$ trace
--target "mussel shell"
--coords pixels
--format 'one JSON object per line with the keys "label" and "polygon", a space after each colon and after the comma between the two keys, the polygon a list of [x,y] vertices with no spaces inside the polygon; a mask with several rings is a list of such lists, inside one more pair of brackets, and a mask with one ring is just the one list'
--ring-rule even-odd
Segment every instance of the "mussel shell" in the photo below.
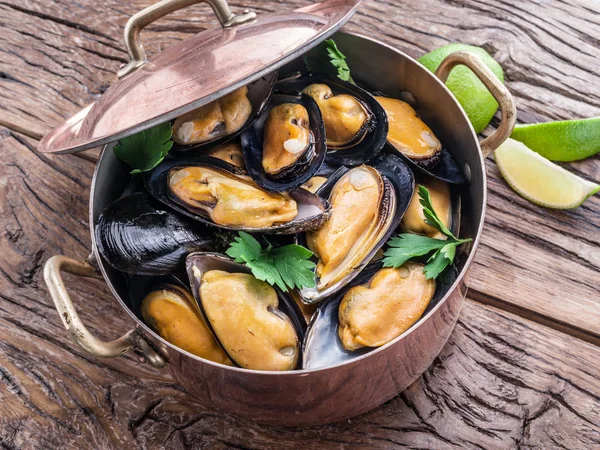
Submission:
{"label": "mussel shell", "polygon": [[[303,184],[317,172],[325,160],[327,149],[325,141],[325,131],[320,111],[315,101],[310,97],[304,94],[300,96],[294,95],[275,94],[261,116],[241,136],[241,141],[245,163],[248,173],[257,184],[268,191],[289,191]],[[262,163],[263,147],[263,131],[265,123],[272,108],[283,103],[297,103],[305,107],[309,116],[309,126],[312,136],[311,148],[294,165],[275,177],[271,176],[264,171]]]}
{"label": "mussel shell", "polygon": [[214,223],[209,216],[191,212],[179,203],[171,193],[168,187],[168,174],[171,169],[189,166],[204,166],[229,172],[233,174],[244,174],[240,169],[219,159],[203,155],[196,156],[183,159],[166,159],[154,169],[148,173],[144,180],[146,188],[153,197],[180,213],[202,223],[223,229],[236,230],[269,234],[293,234],[308,230],[317,229],[326,221],[330,213],[330,207],[327,201],[304,189],[297,189],[290,192],[291,197],[298,203],[298,216],[289,222],[265,228],[256,228],[225,226]]}
{"label": "mussel shell", "polygon": [[[354,351],[345,350],[338,335],[339,319],[339,306],[346,292],[353,287],[367,283],[383,267],[381,263],[369,264],[369,265],[350,283],[341,291],[337,293],[319,305],[308,327],[302,347],[303,357],[302,369],[316,369],[334,366],[359,357],[377,349],[376,347],[364,347]],[[455,266],[451,264],[436,280],[436,290],[432,299],[420,318],[409,329],[415,326],[435,307],[448,291],[458,276],[458,271]]]}
{"label": "mussel shell", "polygon": [[146,193],[135,193],[116,200],[103,210],[95,227],[94,233],[99,253],[109,265],[118,270],[126,273],[144,275],[165,275],[184,268],[185,255],[194,251],[217,251],[214,230],[187,218],[177,215],[165,208]]}
{"label": "mussel shell", "polygon": [[248,119],[240,129],[229,135],[219,137],[213,140],[196,144],[184,145],[174,143],[171,152],[193,152],[222,144],[238,136],[256,120],[262,113],[269,102],[276,82],[278,77],[278,71],[273,72],[264,76],[259,79],[248,84],[248,99],[252,105],[252,111]]}
{"label": "mussel shell", "polygon": [[466,181],[466,177],[456,163],[449,152],[444,148],[431,158],[423,160],[413,160],[403,154],[387,142],[384,150],[398,155],[414,169],[419,172],[452,184],[461,184]]}
{"label": "mussel shell", "polygon": [[[205,314],[201,300],[199,296],[200,281],[204,273],[213,270],[219,270],[232,273],[246,273],[251,274],[251,270],[246,266],[235,262],[227,256],[221,254],[209,252],[197,252],[189,254],[186,260],[186,268],[193,294],[201,311]],[[301,311],[298,306],[292,298],[277,287],[273,286],[278,297],[279,301],[278,309],[288,316],[298,335],[299,345],[298,366],[302,366],[302,351],[301,349],[307,327]],[[231,359],[235,362],[235,355],[230,355]],[[210,325],[210,321],[206,320],[206,322]],[[195,272],[193,268],[197,269]]]}
{"label": "mussel shell", "polygon": [[[415,181],[413,173],[407,165],[398,156],[388,153],[381,153],[367,164],[378,170],[380,174],[392,184],[396,194],[396,210],[391,225],[388,230],[380,240],[366,255],[361,264],[356,267],[343,279],[319,293],[315,288],[306,288],[301,291],[302,300],[308,304],[317,302],[337,292],[353,280],[372,259],[398,227],[414,193],[415,187]],[[321,197],[328,198],[336,182],[350,169],[346,167],[342,167],[328,178],[327,182],[315,193]],[[296,237],[300,245],[306,246],[306,236],[302,234]],[[360,213],[360,205],[357,205],[357,213]]]}
{"label": "mussel shell", "polygon": [[334,95],[341,94],[348,94],[353,96],[361,102],[369,112],[371,118],[367,129],[357,143],[341,150],[328,149],[326,158],[326,162],[333,165],[356,166],[366,162],[378,154],[386,143],[388,131],[388,120],[384,109],[370,93],[358,86],[334,77],[324,74],[298,73],[280,80],[274,89],[286,93],[299,93],[307,86],[314,83],[325,84],[330,87]]}

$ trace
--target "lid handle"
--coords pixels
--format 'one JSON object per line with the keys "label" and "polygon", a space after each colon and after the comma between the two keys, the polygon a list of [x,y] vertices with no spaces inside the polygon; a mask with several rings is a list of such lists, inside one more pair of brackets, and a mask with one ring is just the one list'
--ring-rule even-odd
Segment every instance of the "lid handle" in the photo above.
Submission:
{"label": "lid handle", "polygon": [[145,51],[140,41],[140,33],[143,28],[168,14],[183,8],[196,4],[204,2],[208,3],[213,10],[223,28],[234,26],[254,19],[256,14],[247,10],[242,14],[234,15],[231,11],[226,0],[162,0],[137,13],[130,18],[125,27],[124,33],[125,43],[129,54],[130,62],[123,66],[117,74],[119,78],[122,78],[138,69],[147,62]]}

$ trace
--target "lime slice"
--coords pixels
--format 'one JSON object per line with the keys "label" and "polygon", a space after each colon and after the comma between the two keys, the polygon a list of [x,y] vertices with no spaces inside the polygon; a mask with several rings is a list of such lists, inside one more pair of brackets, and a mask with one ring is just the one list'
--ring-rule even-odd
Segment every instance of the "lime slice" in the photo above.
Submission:
{"label": "lime slice", "polygon": [[523,143],[536,152],[550,160],[567,162],[588,158],[600,152],[600,117],[581,120],[561,121],[526,125],[517,125],[510,137]]}
{"label": "lime slice", "polygon": [[[446,83],[447,87],[454,95],[465,111],[476,132],[479,133],[487,126],[497,110],[498,104],[485,86],[470,69],[464,66],[457,66],[451,72]],[[463,44],[448,44],[420,57],[418,61],[431,71],[435,72],[442,60],[451,53],[457,51],[469,51],[479,57],[503,83],[504,79],[502,67],[482,48]]]}
{"label": "lime slice", "polygon": [[532,150],[522,143],[509,138],[495,152],[495,160],[506,182],[520,195],[532,202],[545,207],[559,209],[570,209],[581,205],[587,198],[600,190],[600,186],[584,179],[551,162]]}

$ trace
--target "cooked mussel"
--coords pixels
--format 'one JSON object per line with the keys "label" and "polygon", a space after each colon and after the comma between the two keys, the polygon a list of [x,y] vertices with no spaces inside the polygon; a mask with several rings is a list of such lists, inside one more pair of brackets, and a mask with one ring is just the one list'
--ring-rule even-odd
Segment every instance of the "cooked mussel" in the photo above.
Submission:
{"label": "cooked mussel", "polygon": [[318,74],[296,74],[278,82],[277,89],[287,92],[301,92],[313,98],[319,107],[324,122],[327,145],[327,152],[326,161],[333,164],[349,166],[361,165],[379,153],[385,143],[388,129],[387,117],[382,107],[368,92],[356,85],[329,76]]}
{"label": "cooked mussel", "polygon": [[231,165],[212,157],[198,156],[187,160],[174,160],[164,161],[146,177],[145,181],[147,190],[159,200],[183,214],[205,223],[227,229],[278,234],[290,234],[318,228],[327,219],[329,212],[328,202],[302,188],[288,193],[267,192],[254,183],[250,177],[231,171]]}
{"label": "cooked mussel", "polygon": [[[453,208],[450,187],[448,183],[432,177],[426,177],[418,180],[418,184],[423,186],[428,189],[432,205],[439,218],[446,227],[450,229],[454,225],[452,224]],[[446,239],[445,235],[425,222],[425,217],[418,193],[416,190],[404,216],[401,225],[404,231],[421,234],[438,239]]]}
{"label": "cooked mussel", "polygon": [[366,105],[357,98],[348,94],[341,94],[334,95],[331,89],[328,85],[319,83],[312,83],[301,91],[315,100],[321,112],[325,126],[327,141],[327,145],[330,150],[340,150],[352,147],[362,141],[369,129],[373,115]]}
{"label": "cooked mussel", "polygon": [[318,192],[320,196],[328,197],[331,205],[331,216],[320,229],[299,237],[299,241],[306,244],[318,259],[316,271],[318,279],[316,288],[305,288],[300,292],[305,303],[314,303],[339,290],[357,275],[383,245],[399,224],[407,208],[414,191],[414,178],[412,173],[399,157],[389,154],[380,154],[368,165],[359,166],[351,169],[343,168],[330,177]]}
{"label": "cooked mussel", "polygon": [[324,128],[319,108],[309,96],[299,96],[275,94],[262,116],[242,134],[241,138],[245,161],[249,174],[258,185],[270,191],[289,191],[301,185],[317,172],[325,159],[326,149]]}
{"label": "cooked mussel", "polygon": [[217,145],[234,138],[258,118],[268,103],[277,77],[277,71],[245,86],[239,88],[220,98],[187,113],[175,119],[173,123],[173,131],[172,138],[175,143],[172,151],[185,151],[202,149],[209,145]]}
{"label": "cooked mussel", "polygon": [[393,149],[410,164],[421,172],[453,184],[462,184],[465,180],[464,176],[452,158],[448,151],[443,148],[441,143],[430,128],[424,123],[410,104],[400,100],[377,95],[376,100],[384,109],[388,119],[388,127],[387,142],[389,147]]}
{"label": "cooked mussel", "polygon": [[282,371],[294,369],[300,360],[300,342],[303,336],[303,327],[298,310],[294,303],[279,290],[254,277],[245,266],[236,263],[221,255],[196,253],[188,256],[186,264],[194,295],[211,328],[225,350],[236,364],[246,369]]}
{"label": "cooked mussel", "polygon": [[327,180],[327,178],[322,176],[315,176],[311,178],[308,181],[302,185],[303,188],[313,193],[316,193],[323,185]]}
{"label": "cooked mussel", "polygon": [[391,145],[404,155],[413,160],[420,161],[426,167],[430,165],[436,165],[439,161],[439,153],[442,147],[440,142],[432,131],[418,116],[415,110],[406,102],[399,100],[385,97],[377,96],[376,99],[383,107],[387,114],[389,130],[387,140]]}
{"label": "cooked mussel", "polygon": [[431,308],[439,301],[456,278],[456,270],[452,267],[436,288],[436,281],[425,279],[422,264],[410,262],[398,269],[384,268],[380,263],[368,265],[346,288],[320,304],[309,325],[303,344],[303,369],[314,369],[332,366],[358,357],[393,340],[413,325]]}
{"label": "cooked mussel", "polygon": [[206,155],[219,159],[223,160],[229,164],[242,170],[245,170],[245,165],[241,145],[240,143],[234,140],[217,146],[206,153]]}
{"label": "cooked mussel", "polygon": [[233,365],[227,354],[216,340],[206,323],[191,293],[185,287],[172,283],[156,285],[147,293],[142,301],[140,311],[143,320],[164,339],[179,348],[200,357],[223,364]]}
{"label": "cooked mussel", "polygon": [[131,274],[150,275],[168,274],[184,267],[185,256],[192,251],[213,251],[219,248],[214,231],[199,223],[171,212],[145,193],[136,193],[118,199],[105,208],[99,217],[94,230],[95,239],[100,254],[108,264],[120,271]]}
{"label": "cooked mussel", "polygon": [[416,322],[422,315],[435,293],[435,280],[426,278],[422,264],[409,262],[399,268],[386,268],[379,270],[367,284],[353,287],[346,292],[340,304],[339,311],[339,324],[338,334],[344,348],[352,351],[362,347],[378,347],[384,345],[399,336]]}

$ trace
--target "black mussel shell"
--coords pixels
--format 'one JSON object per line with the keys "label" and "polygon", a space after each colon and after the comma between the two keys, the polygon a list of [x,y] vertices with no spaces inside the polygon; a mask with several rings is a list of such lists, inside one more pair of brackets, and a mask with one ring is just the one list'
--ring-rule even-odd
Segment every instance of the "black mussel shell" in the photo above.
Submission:
{"label": "black mussel shell", "polygon": [[403,154],[387,142],[385,150],[398,155],[412,167],[417,171],[430,176],[452,184],[461,184],[466,181],[466,177],[456,163],[449,152],[443,147],[439,153],[428,159],[422,160],[413,160]]}
{"label": "black mussel shell", "polygon": [[[388,230],[380,240],[367,254],[360,265],[356,267],[342,280],[319,293],[315,288],[306,288],[301,291],[302,300],[308,304],[315,303],[337,292],[349,283],[363,270],[398,227],[411,201],[415,188],[415,179],[412,171],[398,156],[388,153],[381,153],[366,164],[377,169],[382,176],[391,183],[396,194],[396,210],[391,225]],[[328,179],[316,193],[320,197],[328,199],[335,184],[350,168],[342,167],[332,175]],[[300,245],[307,246],[305,233],[297,236],[297,240]],[[360,213],[360,207],[357,207],[357,214]]]}
{"label": "black mussel shell", "polygon": [[388,123],[387,116],[383,108],[370,93],[358,86],[335,77],[324,74],[317,74],[306,73],[302,74],[295,74],[280,80],[275,87],[276,91],[287,93],[299,93],[307,86],[314,83],[320,83],[328,85],[331,89],[334,95],[341,94],[350,94],[360,101],[370,114],[370,120],[368,124],[368,128],[355,143],[350,142],[347,148],[341,149],[328,149],[326,162],[333,165],[356,166],[364,163],[378,154],[386,142],[388,131]]}
{"label": "black mussel shell", "polygon": [[183,268],[186,255],[191,252],[217,250],[217,242],[214,231],[188,218],[177,215],[165,208],[145,193],[136,193],[119,199],[107,206],[101,214],[95,227],[95,240],[100,254],[109,265],[122,272],[141,275],[159,275],[168,274]]}
{"label": "black mussel shell", "polygon": [[[192,293],[202,313],[205,314],[199,294],[200,281],[204,273],[211,270],[220,270],[232,273],[246,273],[251,274],[251,270],[247,266],[235,262],[230,258],[223,254],[208,252],[199,252],[189,254],[186,260],[186,268]],[[278,309],[287,315],[290,319],[298,335],[300,353],[298,359],[298,367],[302,366],[302,343],[304,339],[307,327],[301,311],[299,307],[291,297],[276,286],[273,286],[277,294],[279,301]],[[233,362],[236,355],[231,356]],[[206,320],[206,323],[210,325],[210,321]],[[213,334],[218,339],[213,330]]]}
{"label": "black mussel shell", "polygon": [[[310,179],[319,169],[324,162],[327,150],[325,139],[325,131],[320,111],[315,101],[307,95],[291,95],[275,94],[261,116],[241,135],[241,142],[247,171],[256,183],[263,188],[270,191],[289,191],[301,185]],[[263,131],[265,123],[272,108],[283,103],[297,103],[303,105],[308,112],[311,132],[311,140],[310,147],[300,159],[291,167],[281,172],[275,176],[265,173],[262,163],[263,147]]]}
{"label": "black mussel shell", "polygon": [[185,207],[170,191],[168,185],[168,174],[171,169],[189,166],[204,166],[225,171],[237,175],[244,174],[240,169],[219,159],[203,155],[197,155],[193,157],[182,159],[166,159],[154,169],[146,175],[144,180],[147,191],[158,200],[178,212],[197,221],[222,229],[235,230],[240,230],[249,232],[269,234],[295,234],[303,231],[317,229],[328,219],[330,212],[330,207],[328,202],[320,197],[302,188],[293,190],[289,194],[298,204],[298,216],[289,222],[272,226],[267,228],[257,228],[225,226],[214,223],[207,214],[199,210],[193,212]]}
{"label": "black mussel shell", "polygon": [[276,82],[278,77],[278,72],[275,71],[248,84],[248,98],[252,106],[252,111],[249,117],[245,123],[240,129],[229,135],[220,137],[209,141],[196,144],[184,145],[174,143],[171,152],[194,152],[222,144],[238,136],[256,120],[262,113],[269,102]]}

